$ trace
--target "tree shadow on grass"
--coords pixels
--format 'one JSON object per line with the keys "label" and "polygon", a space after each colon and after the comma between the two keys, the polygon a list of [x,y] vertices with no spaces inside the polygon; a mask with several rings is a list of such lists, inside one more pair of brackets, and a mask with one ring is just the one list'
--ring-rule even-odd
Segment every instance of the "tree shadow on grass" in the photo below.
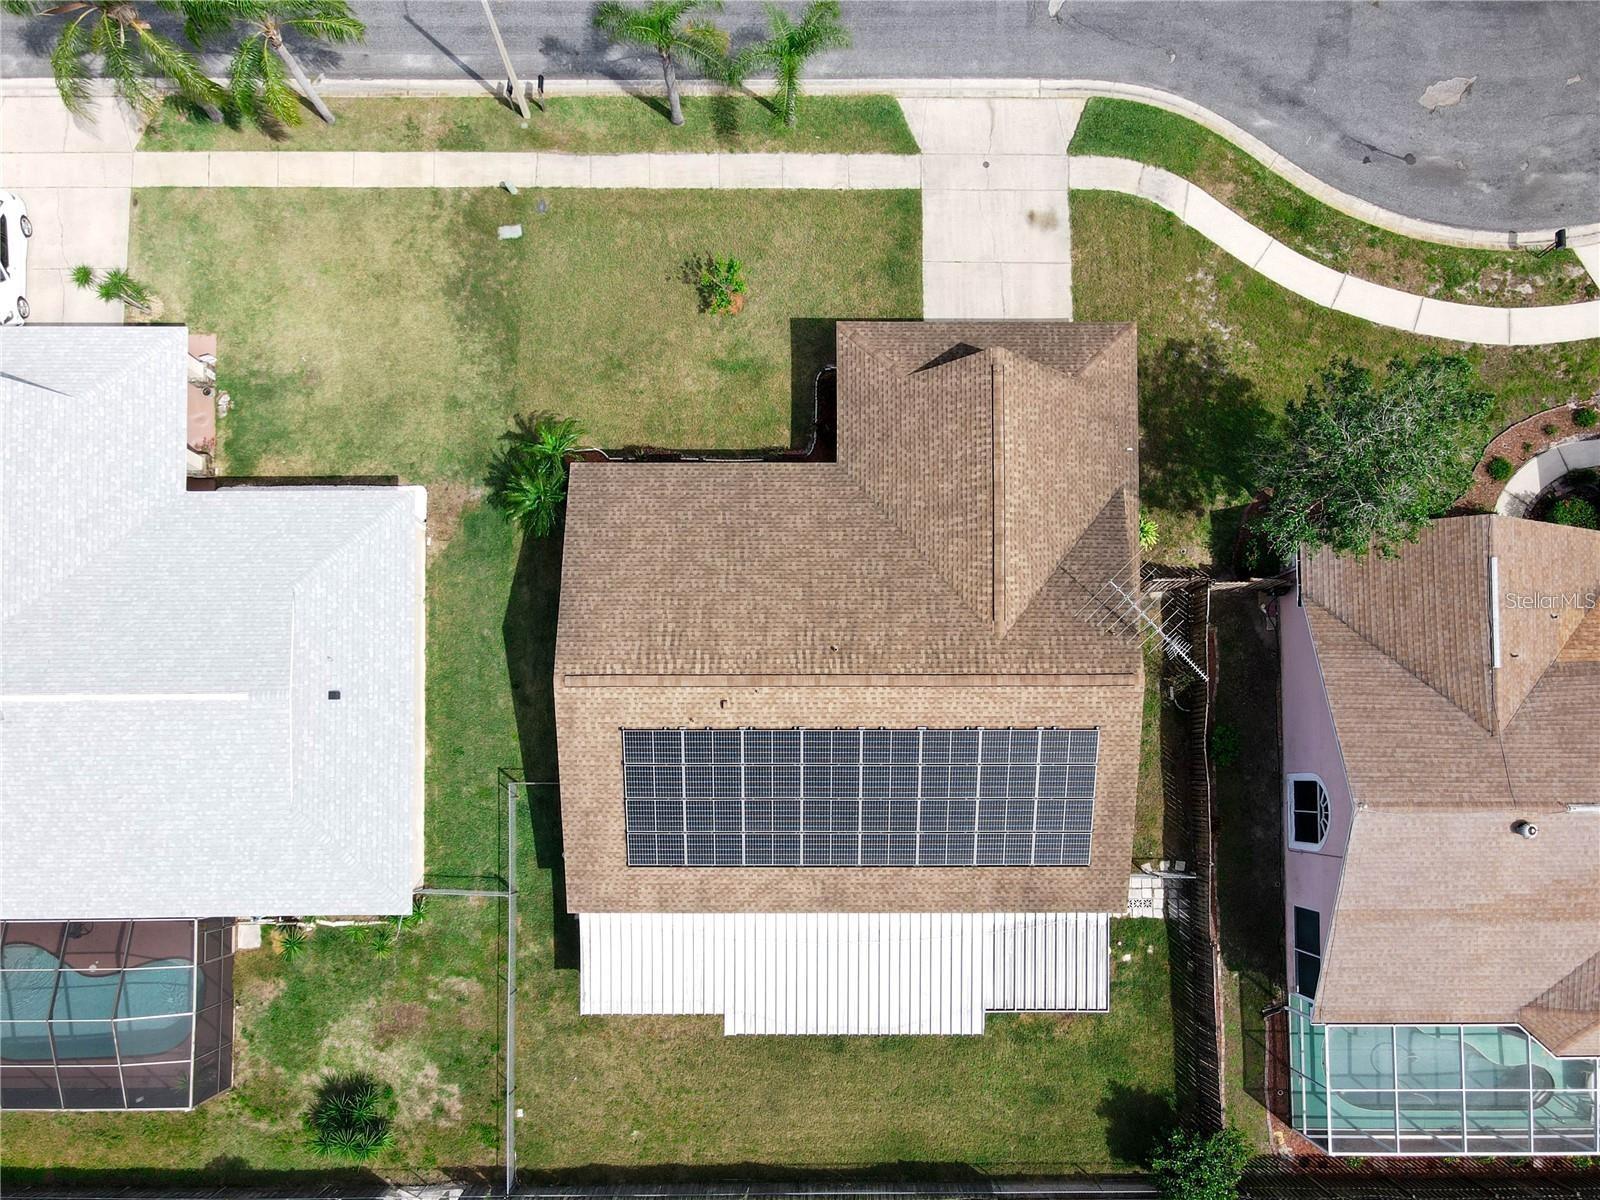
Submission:
{"label": "tree shadow on grass", "polygon": [[1219,503],[1242,501],[1253,490],[1258,460],[1276,432],[1276,417],[1261,400],[1252,381],[1230,370],[1219,343],[1208,338],[1201,341],[1169,339],[1157,350],[1143,356],[1140,363],[1141,495],[1148,503],[1163,509],[1201,514]]}
{"label": "tree shadow on grass", "polygon": [[558,968],[578,967],[578,920],[567,911],[559,792],[558,777],[553,681],[562,560],[564,513],[550,537],[523,536],[503,622],[508,672],[521,752],[523,778],[531,783],[522,793],[528,806],[537,866],[550,871],[552,879],[555,963]]}
{"label": "tree shadow on grass", "polygon": [[1177,1124],[1177,1117],[1171,1097],[1112,1081],[1106,1088],[1095,1112],[1105,1120],[1107,1148],[1113,1158],[1121,1162],[1147,1166],[1155,1152]]}

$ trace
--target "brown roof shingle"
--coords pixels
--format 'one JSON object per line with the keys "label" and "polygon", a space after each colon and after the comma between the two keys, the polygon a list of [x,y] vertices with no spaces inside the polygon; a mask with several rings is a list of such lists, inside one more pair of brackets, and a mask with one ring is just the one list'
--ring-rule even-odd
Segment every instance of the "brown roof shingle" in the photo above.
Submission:
{"label": "brown roof shingle", "polygon": [[[1131,585],[1137,568],[1136,340],[1132,326],[1043,322],[842,323],[838,328],[839,448],[837,463],[574,463],[570,480],[554,676],[567,899],[570,911],[1120,911],[1125,903],[1137,775],[1143,668],[1138,642],[1094,627],[1079,614],[1091,590],[1114,578]],[[1056,726],[1102,730],[1091,866],[1052,868],[631,868],[625,864],[619,729],[626,727]]]}
{"label": "brown roof shingle", "polygon": [[[1588,1054],[1600,1049],[1600,994],[1580,969],[1600,948],[1600,812],[1567,812],[1566,805],[1600,803],[1600,757],[1595,738],[1600,682],[1594,603],[1600,591],[1600,533],[1508,518],[1474,516],[1439,521],[1395,559],[1351,560],[1320,554],[1302,568],[1302,595],[1356,811],[1317,1001],[1319,1018],[1327,1021],[1422,1020],[1538,1023],[1553,1050]],[[1516,819],[1534,820],[1542,832],[1530,842],[1510,831]],[[1501,666],[1494,667],[1494,638],[1499,634]]]}

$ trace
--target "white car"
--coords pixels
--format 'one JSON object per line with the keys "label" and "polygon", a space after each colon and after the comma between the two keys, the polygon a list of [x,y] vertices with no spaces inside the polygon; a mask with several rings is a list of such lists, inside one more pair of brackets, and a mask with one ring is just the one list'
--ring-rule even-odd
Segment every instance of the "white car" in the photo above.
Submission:
{"label": "white car", "polygon": [[23,324],[31,313],[26,296],[26,282],[27,242],[34,232],[23,201],[13,193],[0,191],[0,325]]}

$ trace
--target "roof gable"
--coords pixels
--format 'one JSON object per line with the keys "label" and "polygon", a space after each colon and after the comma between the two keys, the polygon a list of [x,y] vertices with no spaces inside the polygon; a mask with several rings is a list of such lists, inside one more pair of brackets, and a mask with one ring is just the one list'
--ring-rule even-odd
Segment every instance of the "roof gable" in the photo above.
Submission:
{"label": "roof gable", "polygon": [[839,462],[847,475],[977,617],[1003,637],[1029,608],[1064,556],[1116,489],[1135,486],[1134,345],[1130,327],[1040,323],[927,322],[919,324],[847,323],[839,325]]}

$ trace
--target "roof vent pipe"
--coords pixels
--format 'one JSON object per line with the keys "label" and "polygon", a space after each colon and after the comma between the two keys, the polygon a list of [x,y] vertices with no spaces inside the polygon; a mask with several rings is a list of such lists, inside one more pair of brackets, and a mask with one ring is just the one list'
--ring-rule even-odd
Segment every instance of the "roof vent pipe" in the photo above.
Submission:
{"label": "roof vent pipe", "polygon": [[1536,837],[1538,833],[1538,827],[1527,820],[1517,820],[1511,827],[1513,832],[1522,838],[1530,840]]}

